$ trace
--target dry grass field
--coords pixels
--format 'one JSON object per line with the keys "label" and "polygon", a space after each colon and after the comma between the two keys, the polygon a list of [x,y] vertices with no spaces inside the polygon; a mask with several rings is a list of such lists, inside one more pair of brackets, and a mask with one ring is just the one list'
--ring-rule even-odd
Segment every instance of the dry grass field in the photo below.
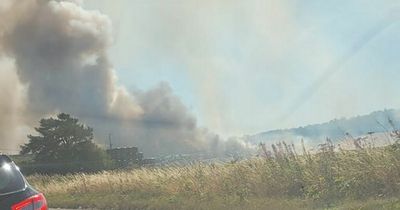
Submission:
{"label": "dry grass field", "polygon": [[54,176],[35,175],[28,177],[31,184],[46,194],[50,206],[55,207],[73,208],[124,209],[400,209],[400,203],[398,199],[400,194],[400,148],[398,144],[379,148],[361,147],[356,150],[341,150],[329,142],[320,146],[318,153],[310,154],[304,149],[299,156],[292,146],[284,144],[274,145],[274,157],[268,158],[257,158],[233,163],[217,164],[197,164],[185,166],[174,166],[154,168],[145,168],[121,171],[107,171],[95,174],[80,174],[61,176]]}

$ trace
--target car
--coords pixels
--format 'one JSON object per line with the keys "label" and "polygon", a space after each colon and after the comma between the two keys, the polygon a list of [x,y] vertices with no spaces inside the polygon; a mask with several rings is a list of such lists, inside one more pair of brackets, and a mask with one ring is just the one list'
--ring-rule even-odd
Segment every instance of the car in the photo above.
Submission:
{"label": "car", "polygon": [[18,167],[8,156],[4,155],[0,155],[0,210],[48,210],[46,199],[42,193],[40,193],[31,186],[29,184],[23,175],[20,171]]}

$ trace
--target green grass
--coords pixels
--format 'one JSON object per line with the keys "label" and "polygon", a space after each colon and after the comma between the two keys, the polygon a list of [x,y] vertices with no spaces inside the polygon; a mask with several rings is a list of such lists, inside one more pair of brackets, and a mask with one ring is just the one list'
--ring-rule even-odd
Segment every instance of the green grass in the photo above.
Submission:
{"label": "green grass", "polygon": [[333,144],[328,143],[322,146],[317,154],[310,154],[304,150],[303,155],[297,155],[294,148],[285,144],[275,145],[274,152],[275,158],[259,158],[233,163],[204,165],[200,164],[180,167],[176,166],[157,168],[145,168],[126,171],[112,171],[93,174],[80,174],[61,176],[48,176],[36,175],[27,177],[31,184],[46,194],[50,206],[74,208],[79,207],[95,207],[101,209],[274,209],[400,209],[400,202],[397,198],[400,194],[400,150],[397,144],[383,148],[362,148],[350,151],[334,150]]}

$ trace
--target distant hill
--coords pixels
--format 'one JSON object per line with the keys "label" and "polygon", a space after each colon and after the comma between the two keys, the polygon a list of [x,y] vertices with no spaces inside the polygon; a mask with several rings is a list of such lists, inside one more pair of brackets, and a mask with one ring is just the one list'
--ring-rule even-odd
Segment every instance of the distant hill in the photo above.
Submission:
{"label": "distant hill", "polygon": [[309,125],[302,127],[287,129],[272,130],[253,135],[247,136],[245,138],[249,143],[257,144],[261,142],[270,143],[284,140],[287,141],[293,141],[303,139],[310,143],[320,143],[328,137],[334,141],[338,141],[345,138],[347,134],[354,136],[360,136],[368,134],[370,132],[375,132],[375,133],[391,131],[394,129],[400,129],[400,110],[388,109],[390,110],[376,111],[367,115],[363,115],[350,118],[346,118],[336,119],[326,123]]}

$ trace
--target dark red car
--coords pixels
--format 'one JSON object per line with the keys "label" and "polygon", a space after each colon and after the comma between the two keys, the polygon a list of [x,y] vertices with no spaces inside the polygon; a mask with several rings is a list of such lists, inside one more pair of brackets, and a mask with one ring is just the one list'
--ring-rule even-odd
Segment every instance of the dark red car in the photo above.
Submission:
{"label": "dark red car", "polygon": [[0,155],[0,210],[48,210],[47,203],[45,198],[42,194],[38,192],[29,185],[24,177],[21,173],[19,169],[9,157],[5,155]]}

